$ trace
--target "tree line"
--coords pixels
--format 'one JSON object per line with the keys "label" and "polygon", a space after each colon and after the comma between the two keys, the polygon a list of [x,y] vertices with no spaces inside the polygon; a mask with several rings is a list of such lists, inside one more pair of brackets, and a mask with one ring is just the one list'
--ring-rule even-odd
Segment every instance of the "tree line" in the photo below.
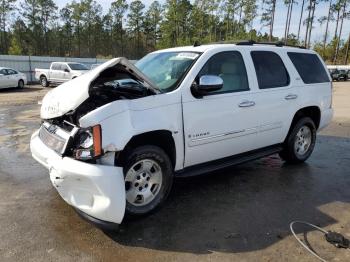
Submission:
{"label": "tree line", "polygon": [[[114,0],[106,10],[96,0],[74,0],[59,9],[53,0],[0,0],[0,54],[6,54],[87,57],[112,57],[123,56],[133,59],[137,59],[149,52],[157,49],[185,45],[190,45],[196,42],[203,43],[246,40],[265,41],[281,41],[287,44],[304,46],[308,48],[312,47],[329,63],[348,63],[350,35],[344,36],[344,22],[350,18],[350,0],[283,0],[285,16],[284,36],[279,38],[274,35],[276,5],[281,3],[276,0],[166,0],[164,4],[154,0],[147,8],[141,1]],[[313,29],[322,25],[325,29],[323,40],[319,42],[311,42]],[[298,18],[298,32],[292,32],[290,28],[292,16]],[[318,10],[321,3],[327,4],[327,15],[318,17]],[[333,22],[335,30],[331,33],[330,26]],[[260,32],[263,27],[267,29],[265,33]],[[259,28],[254,27],[254,23],[259,24]],[[295,6],[299,6],[297,14]]]}

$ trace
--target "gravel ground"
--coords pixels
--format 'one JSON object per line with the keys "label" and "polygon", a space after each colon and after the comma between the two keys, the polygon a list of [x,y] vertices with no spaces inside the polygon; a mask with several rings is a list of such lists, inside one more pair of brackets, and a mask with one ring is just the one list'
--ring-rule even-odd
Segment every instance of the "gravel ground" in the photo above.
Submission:
{"label": "gravel ground", "polygon": [[[294,220],[305,220],[318,225],[328,230],[338,231],[350,238],[350,82],[336,82],[334,90],[334,100],[335,116],[331,125],[319,134],[315,151],[307,163],[297,166],[286,166],[276,155],[211,174],[190,178],[176,179],[173,190],[165,207],[155,214],[139,220],[124,222],[118,232],[103,232],[81,219],[59,196],[50,183],[47,170],[37,163],[31,158],[28,145],[31,134],[40,124],[38,102],[49,89],[35,86],[21,90],[0,90],[0,261],[316,261],[313,257],[300,247],[289,231],[289,223]],[[303,232],[314,249],[323,257],[329,261],[350,261],[350,250],[340,250],[325,243],[321,234],[309,228],[299,226],[297,230],[301,237]]]}

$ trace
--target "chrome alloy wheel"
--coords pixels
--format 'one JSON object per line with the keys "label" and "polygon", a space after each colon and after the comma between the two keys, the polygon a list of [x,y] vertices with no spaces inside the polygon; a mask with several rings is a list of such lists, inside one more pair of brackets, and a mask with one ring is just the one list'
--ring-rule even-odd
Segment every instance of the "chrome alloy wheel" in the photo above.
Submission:
{"label": "chrome alloy wheel", "polygon": [[160,167],[158,163],[153,160],[149,159],[144,159],[135,163],[127,172],[125,178],[126,198],[128,203],[135,206],[143,206],[148,204],[156,197],[159,192],[162,185],[162,172]]}
{"label": "chrome alloy wheel", "polygon": [[305,154],[308,150],[309,149],[312,142],[312,134],[311,130],[308,126],[304,125],[299,130],[296,135],[294,146],[295,153],[301,156]]}

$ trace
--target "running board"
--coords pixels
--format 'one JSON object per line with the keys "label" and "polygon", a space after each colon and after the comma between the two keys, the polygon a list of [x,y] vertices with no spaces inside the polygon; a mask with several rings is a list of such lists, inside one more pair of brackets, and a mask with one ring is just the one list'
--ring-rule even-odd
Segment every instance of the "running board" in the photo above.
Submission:
{"label": "running board", "polygon": [[219,170],[225,168],[233,166],[264,157],[280,152],[283,148],[281,144],[271,146],[256,150],[251,151],[244,153],[232,156],[217,160],[212,161],[202,164],[187,167],[181,170],[175,172],[175,177],[187,177],[194,176]]}

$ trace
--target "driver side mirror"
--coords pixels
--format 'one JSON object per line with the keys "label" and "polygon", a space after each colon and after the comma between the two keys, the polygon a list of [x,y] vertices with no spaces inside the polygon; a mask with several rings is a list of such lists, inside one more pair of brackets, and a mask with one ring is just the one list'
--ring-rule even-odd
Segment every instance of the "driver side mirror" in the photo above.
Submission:
{"label": "driver side mirror", "polygon": [[208,94],[208,93],[219,90],[223,87],[223,80],[221,77],[214,75],[204,75],[199,78],[199,83],[197,84],[193,84],[192,87],[193,95],[194,93],[195,97],[201,97]]}
{"label": "driver side mirror", "polygon": [[64,71],[65,72],[69,73],[71,71],[69,69],[65,68]]}

